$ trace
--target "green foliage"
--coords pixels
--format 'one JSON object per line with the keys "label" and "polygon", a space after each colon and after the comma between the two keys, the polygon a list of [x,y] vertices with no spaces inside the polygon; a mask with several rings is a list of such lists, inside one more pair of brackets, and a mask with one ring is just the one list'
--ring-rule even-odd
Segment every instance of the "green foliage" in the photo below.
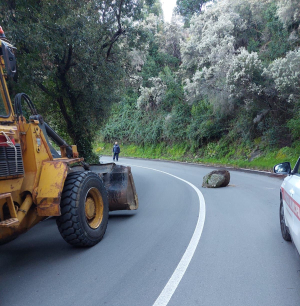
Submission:
{"label": "green foliage", "polygon": [[145,3],[144,8],[146,11],[146,15],[151,14],[153,14],[157,16],[161,16],[163,13],[160,1],[158,0],[146,0]]}
{"label": "green foliage", "polygon": [[287,121],[287,126],[290,130],[291,134],[293,138],[293,140],[299,140],[300,138],[300,111],[296,112],[293,118]]}
{"label": "green foliage", "polygon": [[[119,156],[127,156],[147,158],[167,159],[176,160],[180,160],[188,151],[188,145],[183,143],[179,144],[173,144],[159,143],[155,145],[151,145],[139,146],[132,144],[124,144],[120,144],[122,152]],[[111,155],[111,152],[113,144],[109,143],[102,142],[98,142],[95,146],[95,151],[99,156],[104,155]]]}
{"label": "green foliage", "polygon": [[214,112],[212,105],[206,100],[202,100],[197,103],[194,103],[191,110],[191,121],[187,128],[188,137],[192,143],[196,148],[212,140],[221,138],[222,134],[223,136],[225,126],[222,126],[222,120],[218,120],[218,111]]}
{"label": "green foliage", "polygon": [[149,78],[158,76],[160,73],[162,71],[166,68],[165,72],[162,74],[172,74],[171,70],[170,69],[178,68],[179,61],[177,58],[170,55],[166,53],[160,52],[159,51],[159,46],[154,43],[150,46],[149,51],[149,55],[148,53],[147,58],[142,70],[141,75],[143,79],[143,86],[152,86],[149,82]]}
{"label": "green foliage", "polygon": [[[181,44],[181,54],[174,52],[166,42],[167,27],[161,24],[154,23],[152,30],[147,32],[148,46],[145,52],[145,60],[138,74],[141,86],[134,94],[128,92],[127,97],[118,107],[113,109],[112,116],[103,132],[104,140],[111,141],[117,139],[124,142],[123,154],[131,156],[201,162],[271,170],[274,164],[287,160],[294,162],[298,155],[300,131],[300,117],[297,105],[299,104],[299,78],[298,74],[299,44],[299,19],[297,14],[290,15],[291,9],[286,9],[276,1],[243,0],[231,1],[218,1],[200,14],[200,7],[205,1],[183,1],[177,0],[177,12],[181,13],[188,25],[191,15],[195,14],[185,35],[180,36]],[[140,101],[144,94],[150,103],[142,106],[134,101]],[[130,104],[130,112],[126,112],[126,104]],[[150,95],[161,93],[159,99]],[[120,123],[114,123],[119,120],[124,121],[125,126]],[[290,5],[297,6],[296,0]],[[176,34],[174,42],[180,37]],[[151,104],[151,99],[156,102]]]}
{"label": "green foliage", "polygon": [[187,138],[187,134],[186,127],[189,122],[190,110],[190,106],[183,104],[178,104],[173,107],[171,113],[167,115],[165,119],[164,126],[164,137],[172,142],[181,141],[185,140]]}
{"label": "green foliage", "polygon": [[[288,160],[293,166],[299,157],[300,143],[296,143],[291,147],[284,147],[278,150],[278,149],[267,150],[258,155],[255,159],[249,161],[250,154],[255,150],[254,146],[246,142],[233,144],[229,148],[226,135],[218,142],[211,142],[200,149],[195,151],[190,147],[189,143],[184,142],[173,144],[160,143],[155,145],[149,145],[141,146],[133,144],[120,143],[122,152],[120,158],[128,156],[133,157],[156,159],[198,163],[210,165],[238,167],[251,169],[272,171],[274,165]],[[111,155],[113,143],[99,142],[95,144],[95,151],[98,156],[105,155]]]}
{"label": "green foliage", "polygon": [[97,161],[97,157],[93,154],[91,143],[111,103],[117,101],[122,91],[127,49],[127,44],[118,44],[127,30],[129,34],[126,39],[130,40],[130,32],[133,22],[141,18],[143,1],[118,0],[113,3],[109,1],[60,1],[56,0],[51,2],[18,0],[2,2],[0,7],[2,23],[7,35],[17,47],[17,55],[19,75],[18,85],[10,84],[11,93],[14,94],[18,91],[26,92],[31,95],[37,107],[44,116],[46,121],[58,128],[59,133],[67,135],[67,140],[77,144],[80,155],[85,157],[87,161],[93,162]]}
{"label": "green foliage", "polygon": [[277,8],[276,1],[268,5],[262,15],[264,19],[265,23],[264,32],[264,36],[263,47],[268,46],[261,53],[262,58],[267,61],[272,61],[276,59],[285,55],[292,47],[291,42],[289,39],[289,35],[288,30],[279,19],[277,12]]}
{"label": "green foliage", "polygon": [[299,122],[299,50],[300,42],[298,4],[296,0],[288,1],[289,8],[276,0],[264,1],[254,0],[214,1],[203,11],[206,0],[177,0],[177,11],[185,21],[185,29],[180,22],[168,24],[163,23],[161,5],[159,0],[75,1],[54,1],[50,2],[17,0],[0,3],[0,16],[7,35],[11,37],[18,50],[19,80],[17,84],[9,84],[10,92],[24,91],[31,95],[38,108],[48,122],[58,130],[68,142],[77,143],[81,155],[91,162],[98,158],[92,151],[92,140],[97,136],[106,142],[131,143],[127,152],[149,157],[168,154],[177,158],[204,159],[228,162],[235,160],[241,165],[248,162],[249,155],[257,147],[268,155],[262,162],[278,160],[274,153],[290,146],[300,138]]}
{"label": "green foliage", "polygon": [[203,5],[211,0],[177,0],[176,3],[176,12],[182,16],[184,18],[186,26],[189,24],[189,21],[193,14],[200,14],[202,10]]}
{"label": "green foliage", "polygon": [[169,66],[165,66],[159,76],[166,85],[167,87],[164,100],[162,104],[162,110],[167,111],[167,112],[171,111],[173,105],[181,104],[184,100],[184,96],[183,87],[181,83],[179,82],[174,73],[170,68]]}

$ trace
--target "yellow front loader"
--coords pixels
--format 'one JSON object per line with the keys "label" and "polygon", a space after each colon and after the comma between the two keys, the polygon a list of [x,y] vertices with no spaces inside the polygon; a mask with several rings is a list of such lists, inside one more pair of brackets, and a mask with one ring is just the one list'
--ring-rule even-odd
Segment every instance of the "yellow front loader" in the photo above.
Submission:
{"label": "yellow front loader", "polygon": [[[55,216],[58,228],[65,241],[75,246],[93,246],[101,240],[106,230],[109,210],[134,210],[138,208],[138,200],[130,167],[126,167],[112,163],[107,164],[89,165],[84,162],[83,158],[79,157],[76,146],[70,146],[56,134],[37,112],[32,102],[26,94],[17,94],[13,106],[11,102],[6,83],[6,78],[13,76],[16,71],[16,62],[14,54],[14,48],[5,37],[4,32],[0,26],[0,245],[12,240],[46,218]],[[28,107],[32,115],[26,120],[23,114],[23,107],[25,103]],[[51,146],[53,142],[60,147],[60,154]]]}

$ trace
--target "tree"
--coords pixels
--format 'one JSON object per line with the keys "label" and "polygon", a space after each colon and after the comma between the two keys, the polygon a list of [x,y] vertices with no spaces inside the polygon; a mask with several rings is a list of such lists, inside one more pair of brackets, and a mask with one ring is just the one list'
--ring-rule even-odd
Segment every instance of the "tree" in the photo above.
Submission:
{"label": "tree", "polygon": [[[177,10],[186,8],[180,12],[189,22],[189,26],[183,29],[181,20],[170,24],[163,23],[161,16],[147,8],[143,22],[136,23],[135,32],[135,47],[129,54],[128,91],[113,112],[104,134],[106,140],[112,140],[115,135],[125,141],[141,144],[156,144],[160,142],[189,142],[196,149],[212,141],[221,140],[226,148],[221,148],[220,152],[235,152],[230,147],[233,143],[240,142],[253,143],[253,139],[258,139],[257,144],[261,142],[265,145],[288,145],[290,140],[288,126],[296,139],[300,136],[300,129],[295,128],[300,125],[299,54],[300,37],[299,24],[299,0],[230,0],[214,1],[203,9],[205,1],[177,1]],[[208,149],[216,146],[209,144]]]}
{"label": "tree", "polygon": [[244,29],[244,22],[236,12],[228,8],[224,11],[226,7],[226,2],[214,7],[199,16],[194,16],[191,20],[190,35],[189,39],[182,43],[181,47],[182,57],[182,73],[185,78],[185,86],[186,98],[189,103],[194,103],[207,97],[212,103],[217,103],[220,105],[227,103],[229,94],[225,85],[226,75],[231,62],[235,55],[236,41],[235,33]]}
{"label": "tree", "polygon": [[210,2],[210,0],[177,0],[176,3],[177,7],[176,5],[175,11],[182,16],[183,16],[185,23],[187,26],[189,23],[189,21],[193,15],[194,14],[195,14],[199,15],[202,11],[203,5],[208,2]]}
{"label": "tree", "polygon": [[264,75],[265,75],[274,81],[273,85],[276,91],[276,95],[278,95],[281,99],[292,103],[292,102],[297,103],[300,99],[300,48],[296,50],[288,52],[284,58],[279,58],[272,62],[269,67],[264,70]]}
{"label": "tree", "polygon": [[171,56],[178,59],[179,60],[181,60],[180,43],[181,40],[184,40],[184,37],[186,33],[182,27],[178,19],[175,15],[172,19],[170,24],[168,23],[164,24],[164,26],[161,31],[160,31],[156,34],[156,38],[158,43],[160,47],[160,51],[170,55]]}
{"label": "tree", "polygon": [[299,1],[295,0],[279,0],[277,6],[278,8],[277,13],[279,17],[284,24],[293,28],[296,30],[299,28],[300,20],[300,5]]}
{"label": "tree", "polygon": [[[132,25],[135,21],[142,18],[143,1],[126,0],[108,1],[70,1],[42,1],[9,0],[0,4],[1,17],[7,36],[11,37],[18,50],[17,54],[19,66],[19,82],[14,90],[28,91],[33,97],[46,120],[55,125],[72,143],[76,143],[80,154],[88,161],[97,163],[98,159],[92,152],[92,141],[104,118],[109,104],[118,100],[121,92],[124,69],[128,48]],[[121,38],[125,39],[120,43]]]}

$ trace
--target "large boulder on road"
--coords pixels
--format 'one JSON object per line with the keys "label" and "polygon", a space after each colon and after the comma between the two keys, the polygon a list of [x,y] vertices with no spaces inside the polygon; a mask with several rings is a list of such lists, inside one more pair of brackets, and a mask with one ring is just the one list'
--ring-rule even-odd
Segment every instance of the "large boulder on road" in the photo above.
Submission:
{"label": "large boulder on road", "polygon": [[203,182],[202,187],[212,188],[225,187],[229,184],[230,180],[230,172],[224,169],[221,170],[215,170],[209,173],[203,177]]}

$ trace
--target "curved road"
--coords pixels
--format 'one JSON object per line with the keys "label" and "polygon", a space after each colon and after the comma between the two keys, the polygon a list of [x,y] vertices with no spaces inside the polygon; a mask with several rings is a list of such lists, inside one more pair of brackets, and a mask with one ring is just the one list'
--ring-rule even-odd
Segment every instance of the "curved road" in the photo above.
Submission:
{"label": "curved road", "polygon": [[[60,236],[53,218],[43,222],[13,242],[0,247],[0,306],[50,305],[61,306],[75,305],[96,306],[104,305],[145,306],[154,305],[184,255],[196,228],[199,215],[200,204],[197,192],[188,184],[180,179],[186,180],[198,188],[204,196],[206,209],[204,228],[199,242],[186,270],[178,285],[171,284],[176,289],[168,304],[170,306],[197,305],[214,306],[267,305],[300,306],[300,258],[294,246],[281,238],[279,222],[279,195],[280,179],[261,175],[235,171],[231,171],[231,181],[229,187],[217,189],[205,189],[201,187],[202,179],[212,168],[183,164],[165,162],[125,159],[121,158],[118,162],[132,165],[132,170],[139,198],[140,208],[137,212],[123,211],[110,213],[109,223],[104,239],[95,247],[88,249],[77,249],[66,244]],[[174,175],[170,175],[141,167],[153,168]],[[166,305],[167,300],[163,298],[162,303],[155,306]]]}

